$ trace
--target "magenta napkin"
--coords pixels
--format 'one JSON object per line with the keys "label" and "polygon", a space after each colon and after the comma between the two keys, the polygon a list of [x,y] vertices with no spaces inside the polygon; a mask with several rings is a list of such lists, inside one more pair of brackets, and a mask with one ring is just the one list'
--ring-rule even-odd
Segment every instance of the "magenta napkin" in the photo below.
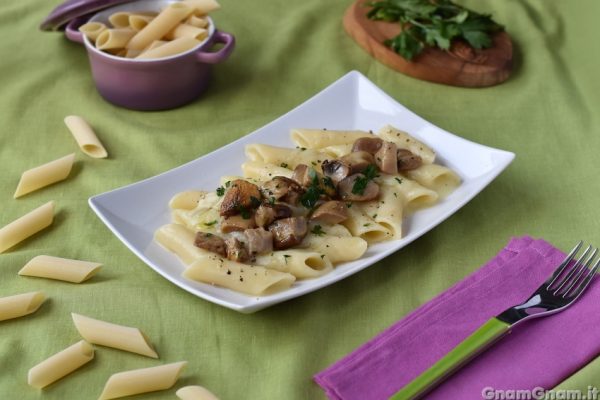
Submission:
{"label": "magenta napkin", "polygon": [[[545,241],[525,237],[514,239],[495,257],[476,272],[419,308],[341,360],[315,376],[315,380],[326,392],[330,399],[342,400],[373,400],[386,399],[427,369],[490,318],[526,299],[554,270],[566,255]],[[427,396],[427,400],[481,400],[484,388],[499,390],[532,390],[537,387],[552,388],[600,354],[600,278],[597,277],[582,297],[569,309],[553,316],[530,321],[519,326],[510,334],[474,360]]]}

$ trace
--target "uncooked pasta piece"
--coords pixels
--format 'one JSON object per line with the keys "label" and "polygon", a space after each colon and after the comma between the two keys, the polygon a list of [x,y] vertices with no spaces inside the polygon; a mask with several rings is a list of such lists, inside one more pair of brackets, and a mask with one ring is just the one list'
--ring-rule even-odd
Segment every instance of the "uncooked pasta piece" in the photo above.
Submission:
{"label": "uncooked pasta piece", "polygon": [[89,342],[92,343],[114,348],[139,354],[154,358],[158,358],[157,354],[151,346],[147,337],[137,328],[119,325],[95,319],[78,314],[72,312],[72,317],[75,325],[81,336]]}
{"label": "uncooked pasta piece", "polygon": [[0,298],[0,321],[16,318],[31,314],[38,310],[41,305],[46,299],[45,293],[38,291],[26,293]]}
{"label": "uncooked pasta piece", "polygon": [[72,115],[65,118],[64,121],[83,152],[89,156],[95,158],[107,158],[107,153],[104,147],[89,124],[81,117]]}
{"label": "uncooked pasta piece", "polygon": [[54,202],[50,201],[7,225],[0,229],[0,253],[1,253],[52,224],[54,215]]}
{"label": "uncooked pasta piece", "polygon": [[174,385],[183,369],[187,365],[187,361],[183,361],[155,367],[126,371],[114,374],[110,377],[105,386],[98,400],[106,400],[150,392],[168,389]]}
{"label": "uncooked pasta piece", "polygon": [[59,280],[76,283],[80,283],[90,278],[100,269],[102,264],[93,262],[68,259],[44,255],[40,255],[29,261],[18,273],[20,275],[45,278]]}
{"label": "uncooked pasta piece", "polygon": [[73,153],[68,155],[47,163],[23,172],[15,193],[13,198],[17,198],[37,190],[44,187],[63,180],[67,178],[72,168],[75,156],[75,154]]}
{"label": "uncooked pasta piece", "polygon": [[202,386],[195,385],[193,386],[186,386],[181,388],[177,390],[176,395],[182,400],[219,400],[214,394]]}
{"label": "uncooked pasta piece", "polygon": [[83,340],[53,355],[30,369],[28,373],[28,384],[36,388],[41,389],[62,378],[79,368],[90,361],[94,358],[94,350],[92,346],[84,340]]}

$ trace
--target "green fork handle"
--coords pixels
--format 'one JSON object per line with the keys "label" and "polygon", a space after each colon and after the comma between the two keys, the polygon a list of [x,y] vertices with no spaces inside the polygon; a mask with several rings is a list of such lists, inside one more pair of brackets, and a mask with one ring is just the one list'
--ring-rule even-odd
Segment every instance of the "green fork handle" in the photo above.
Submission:
{"label": "green fork handle", "polygon": [[477,355],[486,349],[492,344],[510,331],[511,325],[496,318],[492,318],[484,324],[430,368],[424,372],[390,398],[390,400],[411,400],[418,399],[434,388]]}

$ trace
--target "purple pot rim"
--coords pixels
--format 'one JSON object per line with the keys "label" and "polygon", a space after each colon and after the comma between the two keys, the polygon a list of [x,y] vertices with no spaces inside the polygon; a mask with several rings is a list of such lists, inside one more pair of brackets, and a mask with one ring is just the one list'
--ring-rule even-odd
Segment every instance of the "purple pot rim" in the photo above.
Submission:
{"label": "purple pot rim", "polygon": [[88,15],[96,12],[116,5],[129,3],[137,0],[69,0],[60,4],[55,8],[51,12],[40,25],[39,28],[44,31],[57,31],[64,27],[71,21],[76,18]]}

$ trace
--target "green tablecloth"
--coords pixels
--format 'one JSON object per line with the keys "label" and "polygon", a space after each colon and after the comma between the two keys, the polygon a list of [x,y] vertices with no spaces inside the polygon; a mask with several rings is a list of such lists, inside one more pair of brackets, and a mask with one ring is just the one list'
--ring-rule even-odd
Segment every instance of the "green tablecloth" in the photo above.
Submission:
{"label": "green tablecloth", "polygon": [[[32,316],[0,323],[0,399],[96,399],[108,377],[114,372],[187,359],[191,363],[176,386],[203,384],[224,399],[317,399],[325,397],[310,377],[474,270],[503,247],[511,236],[528,234],[545,238],[564,250],[581,238],[600,245],[599,169],[600,131],[600,58],[595,20],[600,8],[598,1],[464,1],[467,5],[493,13],[497,20],[506,24],[518,47],[514,77],[499,87],[477,90],[441,86],[405,77],[372,60],[344,33],[340,19],[349,1],[308,0],[300,2],[258,0],[250,2],[222,0],[223,9],[213,16],[221,29],[236,34],[239,44],[229,62],[217,66],[210,90],[200,101],[174,111],[147,113],[129,111],[107,104],[95,91],[84,49],[56,33],[40,33],[36,26],[59,1],[20,0],[0,4],[0,163],[0,226],[53,198],[59,210],[53,227],[0,256],[0,296],[35,290],[45,290],[51,300]],[[252,315],[242,315],[199,299],[161,278],[132,254],[95,216],[85,202],[90,196],[146,178],[196,158],[250,132],[291,109],[352,69],[359,70],[401,103],[442,128],[474,141],[515,152],[518,158],[493,184],[447,221],[405,249],[358,274],[325,289]],[[28,368],[79,339],[69,312],[142,328],[159,350],[160,361],[100,347],[94,361],[71,376],[41,392],[26,385]],[[103,262],[105,269],[88,283],[78,285],[17,276],[17,271],[33,256],[44,254]],[[77,150],[77,164],[69,180],[14,201],[12,195],[22,171]],[[81,154],[61,120],[70,113],[85,116],[96,129],[111,155],[108,160],[93,160]],[[173,398],[173,390],[139,398]],[[600,373],[587,370],[588,379],[596,379]]]}

